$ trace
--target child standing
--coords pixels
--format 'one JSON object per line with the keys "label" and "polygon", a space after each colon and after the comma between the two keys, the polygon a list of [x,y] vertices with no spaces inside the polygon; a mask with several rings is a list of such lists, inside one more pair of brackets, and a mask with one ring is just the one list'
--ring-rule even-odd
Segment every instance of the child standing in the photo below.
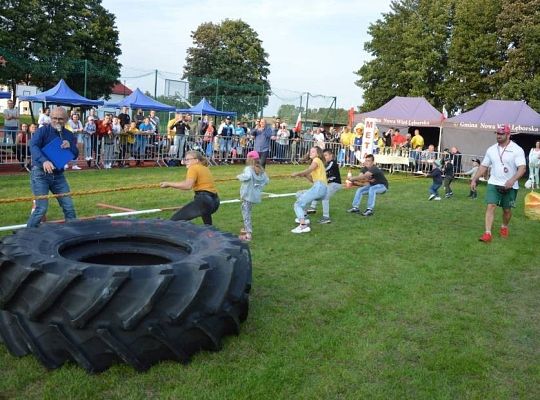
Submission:
{"label": "child standing", "polygon": [[244,227],[241,231],[239,238],[245,241],[251,241],[252,237],[252,226],[251,213],[252,205],[261,202],[261,194],[263,187],[270,181],[264,170],[260,162],[258,151],[250,151],[247,155],[246,162],[246,166],[242,174],[238,175],[237,178],[242,182],[240,190],[240,197],[242,201],[241,206],[241,210],[243,219]]}
{"label": "child standing", "polygon": [[438,194],[438,190],[442,185],[443,181],[441,167],[441,160],[434,160],[434,168],[427,175],[432,177],[433,182],[429,189],[430,196],[429,196],[428,200],[442,200]]}
{"label": "child standing", "polygon": [[451,160],[452,159],[447,159],[443,162],[445,162],[444,167],[444,182],[445,194],[445,198],[450,198],[453,196],[453,192],[450,186],[454,178],[454,166]]}
{"label": "child standing", "polygon": [[[472,159],[473,167],[469,170],[463,173],[465,175],[469,175],[471,178],[474,177],[478,169],[480,164],[480,160],[478,159]],[[475,199],[477,198],[477,193],[476,186],[474,190],[471,188],[469,193],[468,198]]]}

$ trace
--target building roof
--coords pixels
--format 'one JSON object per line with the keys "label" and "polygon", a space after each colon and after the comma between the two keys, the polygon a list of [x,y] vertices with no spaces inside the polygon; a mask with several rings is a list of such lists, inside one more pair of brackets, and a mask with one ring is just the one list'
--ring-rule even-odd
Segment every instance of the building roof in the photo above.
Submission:
{"label": "building roof", "polygon": [[121,83],[117,83],[112,87],[112,91],[111,94],[128,96],[128,95],[132,94],[133,91],[123,84]]}

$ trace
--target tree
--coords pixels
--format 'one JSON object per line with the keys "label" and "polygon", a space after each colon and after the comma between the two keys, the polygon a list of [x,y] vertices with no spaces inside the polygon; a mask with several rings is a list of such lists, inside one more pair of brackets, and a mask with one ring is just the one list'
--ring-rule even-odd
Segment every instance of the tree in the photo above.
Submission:
{"label": "tree", "polygon": [[496,24],[497,18],[501,11],[501,0],[457,0],[452,39],[448,52],[448,69],[445,87],[447,108],[450,112],[458,109],[469,110],[496,96],[497,90],[495,75],[502,68],[504,61],[504,50],[500,45]]}
{"label": "tree", "polygon": [[[257,33],[247,24],[240,20],[231,20],[227,19],[220,24],[216,24],[209,22],[201,24],[192,34],[194,46],[187,49],[186,63],[184,69],[183,79],[189,80],[192,103],[203,97],[216,100],[214,106],[220,108],[236,111],[240,114],[257,114],[268,102],[268,97],[271,91],[267,77],[269,73],[267,57]],[[218,103],[221,98],[221,107]]]}
{"label": "tree", "polygon": [[505,62],[500,70],[495,76],[498,88],[498,94],[501,99],[522,99],[527,101],[531,107],[540,110],[540,11],[540,0],[502,0],[502,10],[497,19],[497,25],[501,40],[501,47],[506,53]]}
{"label": "tree", "polygon": [[391,13],[383,14],[383,18],[370,25],[368,31],[373,39],[365,44],[365,50],[373,55],[374,59],[364,64],[356,73],[361,78],[355,83],[364,90],[364,105],[360,108],[365,111],[378,108],[395,96],[425,96],[435,107],[442,108],[441,93],[447,65],[446,49],[449,40],[454,0],[402,0],[391,3]]}
{"label": "tree", "polygon": [[35,85],[43,89],[50,87],[63,77],[76,92],[84,93],[85,85],[85,71],[87,78],[87,97],[95,98],[109,95],[120,74],[120,65],[117,58],[121,53],[118,41],[118,32],[115,26],[115,16],[102,7],[101,0],[57,0],[53,1],[35,0],[22,1],[10,0],[0,0],[0,54],[4,56],[7,62],[5,68],[0,69],[0,82],[10,85],[14,93],[18,82],[23,82]]}

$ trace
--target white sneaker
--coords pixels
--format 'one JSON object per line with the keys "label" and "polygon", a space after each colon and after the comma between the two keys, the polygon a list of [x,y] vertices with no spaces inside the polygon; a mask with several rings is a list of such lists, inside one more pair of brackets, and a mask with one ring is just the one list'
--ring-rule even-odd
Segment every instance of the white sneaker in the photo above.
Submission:
{"label": "white sneaker", "polygon": [[73,165],[72,168],[72,170],[81,170],[81,166],[80,168],[78,165]]}
{"label": "white sneaker", "polygon": [[310,227],[307,225],[300,225],[290,231],[293,233],[307,233],[311,231]]}
{"label": "white sneaker", "polygon": [[[305,218],[304,221],[305,224],[308,225],[310,224],[310,220],[307,218]],[[298,218],[297,218],[295,218],[295,223],[298,223],[299,225],[300,221]]]}
{"label": "white sneaker", "polygon": [[65,164],[64,169],[68,169],[69,168],[69,164]]}
{"label": "white sneaker", "polygon": [[441,197],[436,197],[432,200],[440,201],[441,199]]}
{"label": "white sneaker", "polygon": [[431,201],[432,200],[437,196],[435,194],[431,194],[428,199],[429,200]]}

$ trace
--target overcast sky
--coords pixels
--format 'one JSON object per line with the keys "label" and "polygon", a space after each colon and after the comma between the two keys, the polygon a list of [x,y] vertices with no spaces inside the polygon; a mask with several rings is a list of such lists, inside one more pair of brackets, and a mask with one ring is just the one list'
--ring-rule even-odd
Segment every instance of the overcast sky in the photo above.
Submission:
{"label": "overcast sky", "polygon": [[185,60],[187,48],[193,45],[191,34],[203,21],[218,23],[225,19],[240,19],[247,23],[257,32],[268,57],[270,72],[269,81],[278,94],[285,90],[337,97],[337,107],[347,108],[362,104],[362,92],[354,83],[358,76],[354,74],[369,57],[364,50],[364,43],[371,38],[366,34],[369,24],[382,17],[382,13],[390,11],[391,0],[298,0],[256,0],[252,1],[230,0],[226,1],[208,0],[155,0],[102,0],[103,6],[116,15],[122,53],[120,60],[124,67],[122,74],[128,86],[142,85],[128,79],[152,70],[181,73]]}

